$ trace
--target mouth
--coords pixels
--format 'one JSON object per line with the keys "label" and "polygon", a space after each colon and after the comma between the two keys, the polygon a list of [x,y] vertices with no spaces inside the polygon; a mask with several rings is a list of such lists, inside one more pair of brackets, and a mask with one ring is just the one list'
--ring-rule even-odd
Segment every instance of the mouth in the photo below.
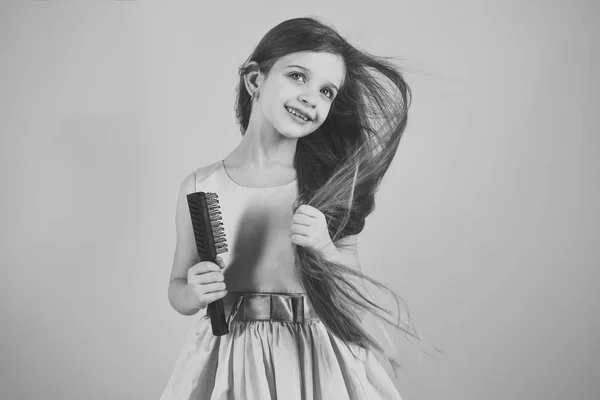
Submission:
{"label": "mouth", "polygon": [[299,119],[304,120],[302,121],[307,122],[312,121],[312,119],[310,117],[296,109],[291,107],[285,106],[285,109],[291,114]]}

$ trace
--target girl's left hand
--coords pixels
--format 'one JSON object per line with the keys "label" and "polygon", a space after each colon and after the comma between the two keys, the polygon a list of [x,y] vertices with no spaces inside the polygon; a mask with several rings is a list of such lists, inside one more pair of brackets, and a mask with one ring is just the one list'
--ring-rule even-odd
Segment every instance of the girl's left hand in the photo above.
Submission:
{"label": "girl's left hand", "polygon": [[314,207],[305,204],[298,207],[293,217],[293,221],[290,238],[294,244],[310,248],[319,252],[326,252],[335,247],[329,235],[326,219],[324,214]]}

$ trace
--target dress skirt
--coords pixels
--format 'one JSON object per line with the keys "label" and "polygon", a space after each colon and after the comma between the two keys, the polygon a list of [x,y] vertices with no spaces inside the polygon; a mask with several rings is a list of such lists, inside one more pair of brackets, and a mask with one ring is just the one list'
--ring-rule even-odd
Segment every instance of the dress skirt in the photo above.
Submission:
{"label": "dress skirt", "polygon": [[182,346],[170,379],[160,399],[165,400],[276,400],[401,400],[399,393],[380,362],[374,354],[353,344],[346,346],[343,341],[328,331],[311,306],[306,294],[276,293],[244,293],[235,293],[237,298],[228,317],[229,333],[222,336],[213,336],[209,315],[202,316],[188,334]]}

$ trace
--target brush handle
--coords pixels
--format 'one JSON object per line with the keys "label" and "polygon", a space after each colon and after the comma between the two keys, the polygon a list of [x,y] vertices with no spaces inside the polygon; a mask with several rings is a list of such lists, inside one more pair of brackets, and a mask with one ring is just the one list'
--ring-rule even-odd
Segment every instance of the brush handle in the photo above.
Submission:
{"label": "brush handle", "polygon": [[225,316],[224,303],[222,299],[219,299],[215,301],[208,304],[208,313],[210,317],[213,335],[217,336],[221,336],[229,333],[228,326]]}
{"label": "brush handle", "polygon": [[[207,307],[207,312],[210,318],[212,327],[213,335],[217,336],[221,336],[229,333],[228,325],[225,314],[223,298],[210,302]],[[216,260],[211,261],[216,263]]]}

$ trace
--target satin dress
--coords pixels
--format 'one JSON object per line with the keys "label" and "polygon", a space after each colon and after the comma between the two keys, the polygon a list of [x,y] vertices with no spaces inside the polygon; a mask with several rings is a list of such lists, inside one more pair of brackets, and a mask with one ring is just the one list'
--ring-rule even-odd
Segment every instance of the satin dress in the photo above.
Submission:
{"label": "satin dress", "polygon": [[293,245],[289,237],[292,221],[292,205],[297,195],[297,181],[277,187],[257,188],[241,186],[229,177],[223,160],[196,170],[196,191],[213,192],[218,194],[229,251],[220,255],[225,265],[224,272],[228,293],[224,299],[229,334],[214,337],[206,308],[199,312],[200,317],[181,345],[171,376],[161,396],[160,400],[182,400],[195,399],[218,400],[401,400],[399,393],[375,354],[352,344],[348,346],[339,338],[328,331],[315,312],[294,271]]}

